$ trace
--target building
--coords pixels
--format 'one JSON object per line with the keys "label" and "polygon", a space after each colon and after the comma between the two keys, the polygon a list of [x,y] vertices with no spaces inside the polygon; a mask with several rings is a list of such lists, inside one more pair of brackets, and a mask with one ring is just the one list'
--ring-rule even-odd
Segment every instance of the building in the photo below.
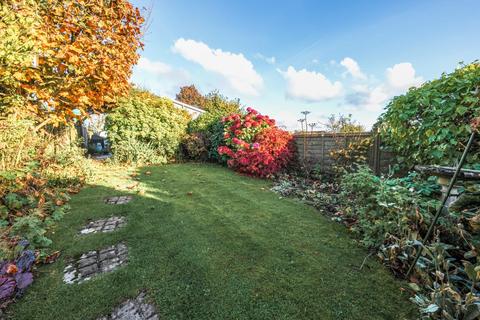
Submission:
{"label": "building", "polygon": [[205,110],[199,108],[188,104],[183,103],[179,101],[172,99],[174,106],[181,109],[186,110],[192,117],[193,120],[205,112]]}

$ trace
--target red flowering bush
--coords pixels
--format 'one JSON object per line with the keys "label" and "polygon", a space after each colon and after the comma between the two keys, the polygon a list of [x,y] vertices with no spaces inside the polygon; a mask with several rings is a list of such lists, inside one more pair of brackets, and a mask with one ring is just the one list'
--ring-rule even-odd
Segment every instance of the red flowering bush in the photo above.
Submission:
{"label": "red flowering bush", "polygon": [[249,174],[260,177],[266,177],[273,174],[286,167],[293,157],[293,140],[290,133],[275,126],[275,121],[267,116],[262,115],[250,108],[247,108],[247,114],[243,115],[239,114],[233,114],[223,119],[225,130],[224,135],[225,145],[219,147],[218,151],[220,155],[226,158],[228,166],[239,172]]}

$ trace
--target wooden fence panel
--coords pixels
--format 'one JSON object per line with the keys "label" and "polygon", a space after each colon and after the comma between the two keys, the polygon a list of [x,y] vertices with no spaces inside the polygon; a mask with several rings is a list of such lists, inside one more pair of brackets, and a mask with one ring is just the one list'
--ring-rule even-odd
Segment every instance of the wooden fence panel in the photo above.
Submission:
{"label": "wooden fence panel", "polygon": [[[331,151],[345,148],[352,142],[361,140],[372,136],[372,132],[350,133],[336,133],[310,132],[308,133],[298,133],[294,134],[294,139],[297,150],[298,160],[302,163],[306,163],[310,165],[317,165],[323,172],[333,172],[333,168],[336,160],[331,157]],[[372,146],[367,154],[366,164],[378,175],[388,172],[395,159],[394,154],[383,149],[381,140],[378,135],[375,135]]]}

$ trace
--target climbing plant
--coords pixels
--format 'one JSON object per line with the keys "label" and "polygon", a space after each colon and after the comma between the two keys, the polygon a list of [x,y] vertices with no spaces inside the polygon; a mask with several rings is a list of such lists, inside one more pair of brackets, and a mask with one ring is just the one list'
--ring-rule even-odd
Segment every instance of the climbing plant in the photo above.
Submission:
{"label": "climbing plant", "polygon": [[[476,61],[467,65],[462,65],[450,74],[444,74],[438,79],[428,82],[417,88],[412,88],[406,94],[394,98],[386,107],[386,111],[379,119],[377,125],[384,142],[396,152],[401,164],[408,166],[418,163],[428,164],[449,165],[453,164],[464,149],[464,145],[472,129],[470,124],[474,118],[480,114],[480,63]],[[467,160],[467,164],[472,165],[480,161],[479,147],[477,143]]]}

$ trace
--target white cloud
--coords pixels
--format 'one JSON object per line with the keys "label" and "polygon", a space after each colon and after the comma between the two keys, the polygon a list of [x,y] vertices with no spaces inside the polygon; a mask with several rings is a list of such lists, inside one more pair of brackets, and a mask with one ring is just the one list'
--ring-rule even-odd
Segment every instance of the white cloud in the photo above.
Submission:
{"label": "white cloud", "polygon": [[175,43],[172,49],[175,53],[179,53],[183,57],[188,60],[196,63],[200,65],[206,70],[217,74],[223,77],[236,92],[243,94],[253,96],[259,95],[259,91],[263,86],[263,79],[255,70],[252,63],[241,54],[232,53],[218,49],[212,49],[205,43],[193,40],[180,38]]}
{"label": "white cloud", "polygon": [[357,62],[353,59],[349,57],[345,57],[340,63],[342,66],[346,68],[348,73],[354,78],[356,79],[365,80],[367,77],[363,73],[360,68]]}
{"label": "white cloud", "polygon": [[151,60],[145,57],[141,57],[138,62],[138,63],[134,68],[130,81],[140,87],[148,89],[159,95],[163,95],[172,97],[177,93],[180,87],[191,83],[191,79],[189,73],[183,69],[175,68],[163,62],[159,61]]}
{"label": "white cloud", "polygon": [[404,63],[395,64],[392,68],[387,68],[386,73],[388,84],[394,89],[400,91],[404,91],[412,87],[420,85],[423,81],[422,77],[416,77],[416,72],[411,63],[406,62]]}
{"label": "white cloud", "polygon": [[173,68],[167,64],[164,63],[160,61],[152,61],[147,58],[143,57],[140,57],[137,66],[138,69],[143,71],[160,75],[165,74],[167,74],[173,71]]}
{"label": "white cloud", "polygon": [[340,96],[342,92],[342,84],[338,81],[332,82],[322,74],[314,71],[309,71],[305,69],[296,71],[294,67],[289,66],[287,71],[278,70],[287,81],[287,89],[286,93],[289,98],[301,100],[309,102],[316,102],[335,98]]}
{"label": "white cloud", "polygon": [[352,87],[353,92],[347,95],[346,96],[346,100],[349,104],[363,108],[368,111],[379,112],[385,107],[388,101],[396,95],[403,94],[411,87],[419,86],[423,81],[423,77],[416,76],[416,72],[411,63],[400,63],[386,69],[386,82],[372,87],[364,84],[360,85],[356,85]]}
{"label": "white cloud", "polygon": [[255,58],[265,61],[267,63],[272,65],[276,63],[276,58],[274,56],[270,57],[268,57],[260,53],[256,53],[258,54],[255,54]]}

